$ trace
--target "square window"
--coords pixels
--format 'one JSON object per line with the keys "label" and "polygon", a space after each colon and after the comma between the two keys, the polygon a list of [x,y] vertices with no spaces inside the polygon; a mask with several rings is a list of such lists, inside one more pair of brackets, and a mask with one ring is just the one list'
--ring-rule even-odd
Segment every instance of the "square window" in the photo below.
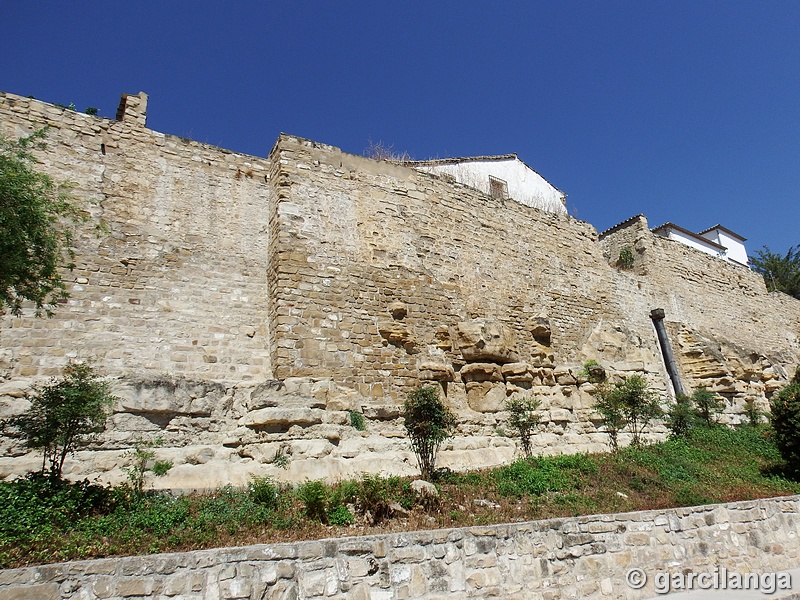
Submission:
{"label": "square window", "polygon": [[501,179],[489,176],[489,193],[491,197],[501,199],[506,199],[508,196],[508,189],[507,182]]}

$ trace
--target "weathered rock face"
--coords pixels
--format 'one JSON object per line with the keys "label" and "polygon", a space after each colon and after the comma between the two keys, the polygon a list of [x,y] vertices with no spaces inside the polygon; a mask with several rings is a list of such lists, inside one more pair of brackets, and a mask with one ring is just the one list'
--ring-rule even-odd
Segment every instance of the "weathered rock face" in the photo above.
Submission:
{"label": "weathered rock face", "polygon": [[464,366],[460,371],[460,375],[465,383],[472,382],[479,382],[488,381],[499,382],[503,381],[503,374],[499,365],[490,363],[471,363]]}
{"label": "weathered rock face", "polygon": [[491,320],[477,319],[472,321],[458,323],[451,330],[451,337],[455,351],[460,352],[465,361],[472,362],[494,362],[501,363],[516,362],[519,358],[516,349],[516,337],[513,331],[502,322]]}

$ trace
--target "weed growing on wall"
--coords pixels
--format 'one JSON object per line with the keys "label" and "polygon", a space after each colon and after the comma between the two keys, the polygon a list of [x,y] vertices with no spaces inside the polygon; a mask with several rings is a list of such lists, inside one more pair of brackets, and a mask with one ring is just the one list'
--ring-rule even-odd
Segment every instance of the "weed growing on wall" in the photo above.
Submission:
{"label": "weed growing on wall", "polygon": [[620,249],[619,255],[617,261],[617,267],[624,269],[630,269],[633,267],[635,260],[635,256],[633,251],[630,246],[625,246]]}
{"label": "weed growing on wall", "polygon": [[351,410],[349,413],[349,417],[351,426],[358,431],[366,431],[366,425],[364,415],[356,411]]}
{"label": "weed growing on wall", "polygon": [[172,468],[173,464],[171,461],[161,460],[156,460],[156,455],[154,448],[161,444],[161,440],[154,440],[147,442],[140,441],[134,444],[132,450],[128,452],[126,456],[132,463],[123,469],[127,474],[129,482],[135,496],[142,496],[144,489],[144,483],[148,471],[157,477],[162,477]]}

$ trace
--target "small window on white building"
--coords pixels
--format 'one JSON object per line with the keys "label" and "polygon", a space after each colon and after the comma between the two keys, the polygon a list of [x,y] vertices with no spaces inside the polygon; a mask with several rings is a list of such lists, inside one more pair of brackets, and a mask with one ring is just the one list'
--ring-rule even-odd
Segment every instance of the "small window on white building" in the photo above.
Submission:
{"label": "small window on white building", "polygon": [[489,176],[489,193],[491,197],[495,198],[504,199],[508,197],[508,187],[507,182],[501,179]]}

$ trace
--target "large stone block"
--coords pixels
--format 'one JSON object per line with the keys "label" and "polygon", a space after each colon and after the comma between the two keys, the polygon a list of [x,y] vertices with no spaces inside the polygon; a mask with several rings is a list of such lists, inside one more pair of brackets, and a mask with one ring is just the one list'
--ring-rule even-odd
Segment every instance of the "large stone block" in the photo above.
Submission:
{"label": "large stone block", "polygon": [[506,387],[504,383],[484,382],[473,382],[467,384],[467,401],[470,408],[475,411],[484,413],[487,412],[498,412],[505,409],[506,396]]}
{"label": "large stone block", "polygon": [[459,323],[451,329],[450,334],[455,350],[461,353],[464,359],[469,362],[495,362],[500,363],[517,362],[519,358],[516,347],[516,337],[513,331],[506,325],[500,321],[483,319],[476,319],[471,321]]}
{"label": "large stone block", "polygon": [[154,414],[179,414],[199,416],[210,416],[214,408],[225,395],[225,387],[219,383],[181,378],[165,378],[125,380],[115,383],[112,387],[112,392],[121,399],[120,405],[124,411],[135,413]]}
{"label": "large stone block", "polygon": [[241,425],[252,428],[279,429],[287,429],[294,425],[299,425],[305,427],[322,423],[325,417],[326,411],[319,409],[287,408],[270,407],[253,411],[244,416],[240,421]]}
{"label": "large stone block", "polygon": [[460,371],[462,379],[465,383],[472,382],[481,382],[485,381],[498,382],[503,381],[503,376],[499,365],[491,363],[471,363],[464,366]]}
{"label": "large stone block", "polygon": [[419,378],[424,381],[437,381],[450,382],[455,379],[454,370],[452,366],[440,363],[427,362],[420,364],[419,369],[420,374]]}

